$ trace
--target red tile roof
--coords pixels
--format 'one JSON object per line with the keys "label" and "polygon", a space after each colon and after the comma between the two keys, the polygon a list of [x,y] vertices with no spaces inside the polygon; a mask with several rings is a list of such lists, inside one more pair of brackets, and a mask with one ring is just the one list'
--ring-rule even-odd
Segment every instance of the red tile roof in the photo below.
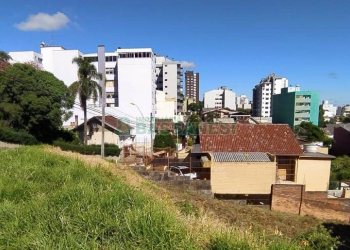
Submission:
{"label": "red tile roof", "polygon": [[277,155],[300,155],[303,153],[293,132],[289,126],[284,124],[222,124],[218,123],[214,124],[204,123],[200,127],[200,138],[201,150],[205,152],[260,152],[269,153]]}

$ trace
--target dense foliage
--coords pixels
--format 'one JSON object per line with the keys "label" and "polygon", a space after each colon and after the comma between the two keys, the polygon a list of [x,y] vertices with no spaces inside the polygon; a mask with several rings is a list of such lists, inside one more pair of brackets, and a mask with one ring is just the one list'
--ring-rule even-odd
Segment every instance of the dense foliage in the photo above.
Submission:
{"label": "dense foliage", "polygon": [[46,142],[51,142],[56,136],[56,132],[62,127],[62,118],[66,110],[72,106],[72,99],[69,94],[68,89],[63,82],[59,80],[52,74],[48,72],[39,70],[28,64],[15,64],[8,67],[4,70],[0,72],[0,120],[7,126],[17,130],[23,130],[36,137],[39,141]]}
{"label": "dense foliage", "polygon": [[[86,155],[100,155],[101,153],[101,145],[85,145],[74,143],[66,142],[61,140],[57,140],[52,144],[59,147],[63,150],[66,151],[71,151]],[[121,150],[117,145],[111,144],[105,144],[105,156],[119,156]]]}
{"label": "dense foliage", "polygon": [[161,131],[161,132],[155,135],[154,144],[154,148],[174,148],[176,147],[173,136],[167,131]]}
{"label": "dense foliage", "polygon": [[11,143],[20,144],[30,145],[37,144],[38,142],[35,137],[31,135],[25,131],[15,131],[15,130],[5,126],[1,126],[0,124],[0,141],[3,141]]}
{"label": "dense foliage", "polygon": [[337,181],[350,180],[350,157],[348,156],[341,156],[343,157],[338,157],[334,160],[332,161],[331,170],[331,180],[333,181]]}
{"label": "dense foliage", "polygon": [[325,146],[329,146],[331,144],[332,140],[326,136],[325,132],[322,129],[315,125],[309,122],[302,122],[301,124],[294,127],[294,131],[299,137],[304,139],[310,142],[323,142]]}

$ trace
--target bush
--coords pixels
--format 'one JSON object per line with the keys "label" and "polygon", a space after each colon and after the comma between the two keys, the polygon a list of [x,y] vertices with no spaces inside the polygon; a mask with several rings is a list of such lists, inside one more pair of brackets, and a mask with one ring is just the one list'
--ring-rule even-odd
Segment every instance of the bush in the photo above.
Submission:
{"label": "bush", "polygon": [[35,137],[24,131],[17,131],[11,128],[3,126],[0,126],[0,140],[6,142],[12,143],[29,145],[38,144],[38,142]]}
{"label": "bush", "polygon": [[[101,154],[101,145],[84,145],[73,143],[66,142],[61,140],[58,140],[53,143],[54,146],[59,146],[62,150],[67,151],[71,151],[86,155],[97,155]],[[105,144],[105,156],[119,156],[121,150],[117,145],[111,144]]]}
{"label": "bush", "polygon": [[316,228],[306,232],[297,237],[297,241],[306,248],[317,249],[336,249],[337,247],[340,243],[337,237],[332,237],[329,230],[327,230],[323,225],[322,227],[321,225]]}

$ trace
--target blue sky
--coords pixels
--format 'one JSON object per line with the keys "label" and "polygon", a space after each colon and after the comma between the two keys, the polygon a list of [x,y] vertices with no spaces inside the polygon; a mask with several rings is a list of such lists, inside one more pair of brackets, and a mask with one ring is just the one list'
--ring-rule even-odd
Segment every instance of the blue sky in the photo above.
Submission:
{"label": "blue sky", "polygon": [[[233,89],[236,93],[251,96],[253,87],[266,75],[273,72],[289,79],[290,84],[300,84],[303,90],[318,90],[322,99],[327,99],[338,105],[350,103],[350,0],[344,0],[233,0],[115,0],[87,0],[83,1],[71,0],[12,0],[3,2],[0,11],[0,50],[10,51],[27,50],[39,51],[39,45],[41,41],[88,53],[96,51],[97,44],[105,44],[108,51],[113,51],[118,47],[152,47],[156,52],[176,59],[194,62],[196,66],[194,70],[200,72],[201,92],[224,85]],[[24,31],[19,24],[26,21],[31,14],[46,13],[51,15],[62,12],[68,20],[63,20],[60,27],[50,27],[57,30],[41,31]]]}

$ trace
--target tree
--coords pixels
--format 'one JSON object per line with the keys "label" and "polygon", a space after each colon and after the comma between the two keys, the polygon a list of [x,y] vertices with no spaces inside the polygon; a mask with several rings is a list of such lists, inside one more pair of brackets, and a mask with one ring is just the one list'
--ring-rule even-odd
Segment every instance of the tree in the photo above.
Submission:
{"label": "tree", "polygon": [[326,136],[323,130],[317,126],[316,126],[309,122],[303,122],[299,125],[295,126],[294,131],[297,135],[301,137],[305,137],[305,139],[311,142],[319,141],[323,141],[322,142],[326,140]]}
{"label": "tree", "polygon": [[4,70],[6,68],[10,65],[8,61],[12,59],[11,56],[9,56],[6,52],[2,51],[0,51],[0,71]]}
{"label": "tree", "polygon": [[80,105],[83,110],[84,114],[84,144],[87,144],[87,99],[92,98],[95,102],[98,97],[98,93],[101,94],[101,86],[93,79],[102,79],[101,75],[97,73],[95,66],[91,64],[90,60],[87,58],[78,57],[73,59],[73,63],[76,63],[78,66],[78,81],[74,82],[69,88],[69,89],[73,97],[79,95]]}
{"label": "tree", "polygon": [[9,56],[6,52],[2,51],[0,51],[0,62],[7,62],[12,59],[11,56]]}
{"label": "tree", "polygon": [[202,107],[201,107],[200,103],[192,103],[188,105],[188,110],[196,112],[200,112]]}
{"label": "tree", "polygon": [[338,181],[349,180],[350,178],[350,157],[348,156],[341,156],[343,157],[338,157],[334,160],[332,161],[331,170],[331,180],[334,181]]}
{"label": "tree", "polygon": [[161,132],[155,135],[154,144],[154,148],[175,148],[176,146],[173,138],[171,134],[167,131],[161,131]]}
{"label": "tree", "polygon": [[318,126],[322,128],[322,127],[326,127],[324,116],[324,112],[325,114],[322,103],[319,107],[319,121]]}
{"label": "tree", "polygon": [[46,142],[51,142],[61,128],[62,124],[62,117],[68,109],[72,107],[72,100],[69,94],[68,89],[63,82],[59,80],[52,74],[48,72],[36,69],[30,65],[17,63],[7,68],[0,72],[0,119],[4,125],[12,128],[18,131],[23,130],[28,132],[36,137],[39,141]]}

